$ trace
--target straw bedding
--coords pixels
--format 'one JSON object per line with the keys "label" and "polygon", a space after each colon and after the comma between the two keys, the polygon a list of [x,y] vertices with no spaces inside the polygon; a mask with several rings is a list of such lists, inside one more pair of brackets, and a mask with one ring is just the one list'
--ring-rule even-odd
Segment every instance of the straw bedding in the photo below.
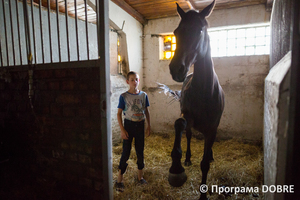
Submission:
{"label": "straw bedding", "polygon": [[[136,155],[133,147],[132,149],[127,170],[124,176],[125,192],[120,192],[114,191],[114,199],[171,199],[198,199],[200,195],[199,188],[201,180],[201,175],[200,164],[203,153],[204,141],[193,138],[191,142],[192,162],[192,166],[184,167],[188,177],[187,181],[183,186],[176,188],[169,185],[168,180],[168,171],[171,165],[172,160],[170,155],[172,150],[174,140],[174,136],[153,134],[145,140],[145,159],[144,178],[148,181],[148,185],[138,185],[137,180],[137,174]],[[254,192],[231,194],[226,193],[220,194],[211,191],[211,185],[216,185],[220,187],[260,187],[263,183],[263,151],[261,145],[248,144],[234,139],[215,142],[213,148],[214,161],[211,165],[207,181],[210,192],[208,196],[210,200],[223,199],[263,199],[263,194]],[[122,142],[118,145],[113,147],[113,178],[116,182],[118,171],[118,166],[122,150]],[[186,147],[186,138],[183,134],[182,145],[182,150],[183,154],[182,161],[184,163]]]}

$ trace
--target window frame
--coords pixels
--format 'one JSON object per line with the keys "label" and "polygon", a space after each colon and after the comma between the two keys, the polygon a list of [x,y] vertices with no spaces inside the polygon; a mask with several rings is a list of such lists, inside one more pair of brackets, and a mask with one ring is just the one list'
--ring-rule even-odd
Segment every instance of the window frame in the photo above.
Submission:
{"label": "window frame", "polygon": [[[270,23],[260,23],[258,24],[251,24],[247,25],[231,26],[211,28],[208,29],[208,33],[210,37],[212,54],[212,57],[223,57],[240,56],[263,55],[270,55]],[[214,39],[212,32],[226,33],[226,36],[223,36],[224,41],[220,48],[220,40],[223,38]],[[229,48],[228,40],[234,40],[234,47]],[[259,29],[264,28],[264,34],[259,35],[256,29]],[[236,31],[235,37],[228,36],[229,31]],[[238,36],[236,32],[244,30],[244,36]],[[219,53],[221,48],[227,48],[223,52]],[[258,38],[264,42],[259,44]],[[217,47],[213,47],[216,45],[215,39],[218,42]],[[265,48],[262,51],[262,47]],[[218,53],[215,51],[218,50]],[[260,51],[258,50],[260,47]]]}

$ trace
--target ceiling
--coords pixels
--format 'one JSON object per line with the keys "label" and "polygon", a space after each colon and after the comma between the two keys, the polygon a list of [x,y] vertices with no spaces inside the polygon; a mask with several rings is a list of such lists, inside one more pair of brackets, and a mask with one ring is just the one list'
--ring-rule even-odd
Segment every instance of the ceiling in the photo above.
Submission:
{"label": "ceiling", "polygon": [[[212,0],[110,0],[112,1],[136,19],[143,24],[147,24],[148,20],[161,18],[175,16],[177,15],[176,6],[176,2],[180,5],[183,10],[187,10],[192,9],[201,10],[212,2]],[[38,5],[40,1],[42,2],[43,7],[48,7],[49,4],[52,10],[56,10],[56,1],[57,1],[59,11],[65,13],[65,3],[67,3],[67,11],[69,15],[75,17],[75,9],[77,12],[77,17],[80,19],[85,20],[85,12],[87,12],[87,18],[89,22],[96,23],[96,15],[93,9],[92,10],[93,5],[90,0],[29,0],[27,1],[34,1],[34,3]],[[224,9],[247,6],[262,4],[266,5],[266,10],[270,11],[272,7],[273,0],[216,0],[216,5],[214,9]],[[87,10],[85,10],[85,1],[87,5]],[[76,10],[75,8],[75,1],[76,2]]]}
{"label": "ceiling", "polygon": [[[176,2],[178,3],[183,10],[187,10],[192,9],[201,10],[212,2],[212,0],[110,0],[122,8],[127,12],[134,17],[143,24],[147,24],[147,20],[168,17],[177,15]],[[273,0],[216,0],[216,4],[214,9],[224,9],[262,4],[266,5],[266,9],[270,11],[272,7]]]}

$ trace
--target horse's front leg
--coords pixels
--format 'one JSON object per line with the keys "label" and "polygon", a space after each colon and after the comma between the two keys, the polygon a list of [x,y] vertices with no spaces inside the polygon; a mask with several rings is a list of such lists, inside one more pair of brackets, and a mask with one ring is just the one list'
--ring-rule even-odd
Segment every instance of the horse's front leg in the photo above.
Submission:
{"label": "horse's front leg", "polygon": [[190,158],[191,158],[191,151],[190,147],[192,132],[190,127],[188,126],[187,130],[186,128],[187,145],[186,157],[185,162],[185,164],[184,162],[185,166],[189,166],[192,165]]}
{"label": "horse's front leg", "polygon": [[183,185],[186,182],[187,178],[187,177],[184,171],[185,171],[181,164],[182,153],[181,146],[181,141],[182,133],[186,127],[187,122],[186,121],[184,118],[180,118],[175,121],[175,140],[173,148],[171,155],[172,159],[172,165],[170,169],[169,170],[169,176],[168,178],[169,184],[175,187],[179,187]]}
{"label": "horse's front leg", "polygon": [[[215,131],[208,133],[206,137],[205,136],[204,153],[203,158],[201,162],[202,180],[201,185],[206,185],[207,177],[208,172],[210,168],[210,163],[213,159],[212,152],[212,147],[215,140],[216,135],[216,131]],[[206,192],[202,191],[200,191],[201,193],[200,200],[207,200],[207,196]],[[207,186],[206,188],[208,188]]]}

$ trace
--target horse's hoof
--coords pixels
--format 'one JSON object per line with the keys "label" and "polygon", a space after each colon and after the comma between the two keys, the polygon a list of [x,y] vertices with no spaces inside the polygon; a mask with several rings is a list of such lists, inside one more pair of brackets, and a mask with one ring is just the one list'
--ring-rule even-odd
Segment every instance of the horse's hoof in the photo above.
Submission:
{"label": "horse's hoof", "polygon": [[184,164],[186,166],[191,166],[192,165],[191,161],[185,161]]}
{"label": "horse's hoof", "polygon": [[179,174],[175,174],[169,173],[168,181],[171,186],[175,187],[179,187],[183,185],[186,181],[187,180],[187,176],[186,176],[185,172],[183,172]]}

